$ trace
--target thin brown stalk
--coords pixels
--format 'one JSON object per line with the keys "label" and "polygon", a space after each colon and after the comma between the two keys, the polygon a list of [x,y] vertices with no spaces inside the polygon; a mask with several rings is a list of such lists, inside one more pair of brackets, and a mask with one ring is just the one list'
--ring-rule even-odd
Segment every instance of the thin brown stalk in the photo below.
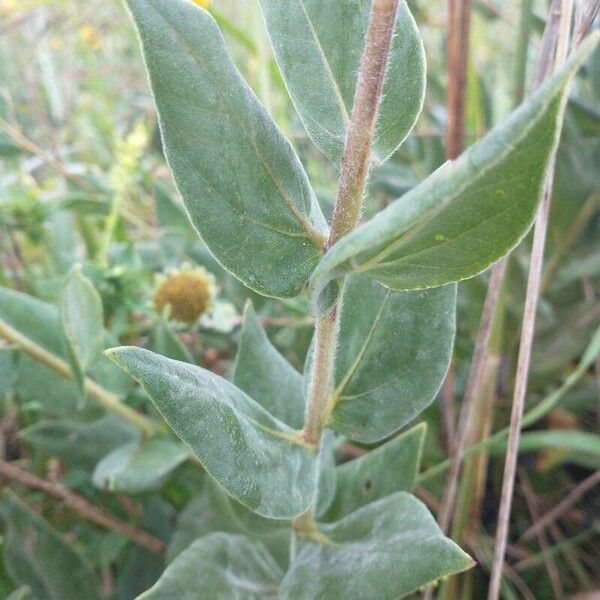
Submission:
{"label": "thin brown stalk", "polygon": [[[488,600],[497,600],[500,593],[500,587],[509,526],[521,428],[533,341],[537,308],[540,292],[543,259],[552,192],[556,153],[554,153],[549,166],[543,198],[536,217],[520,342],[507,449],[504,471],[497,529]],[[560,21],[558,29],[557,50],[554,64],[555,68],[562,64],[566,58],[573,5],[571,0],[562,0],[561,7]]]}
{"label": "thin brown stalk", "polygon": [[575,16],[575,24],[573,38],[573,46],[576,47],[588,33],[596,17],[600,11],[600,0],[578,0]]}
{"label": "thin brown stalk", "polygon": [[451,464],[442,501],[442,510],[438,519],[440,526],[444,532],[448,532],[454,508],[460,468],[469,433],[469,425],[472,419],[472,410],[475,398],[480,394],[485,368],[484,370],[492,330],[507,262],[505,257],[494,266],[489,283],[472,361],[465,389],[457,435],[451,458]]}
{"label": "thin brown stalk", "polygon": [[549,525],[554,522],[577,502],[590,490],[600,483],[600,470],[598,470],[580,483],[559,503],[553,508],[543,515],[521,535],[520,541],[526,541],[544,529]]}
{"label": "thin brown stalk", "polygon": [[[594,374],[596,382],[596,387],[598,399],[597,412],[597,422],[600,427],[600,356],[594,361]],[[583,278],[582,283],[584,294],[586,301],[595,301],[596,297],[593,284],[588,278]]]}
{"label": "thin brown stalk", "polygon": [[440,391],[441,411],[444,440],[445,445],[448,455],[451,455],[455,440],[456,431],[455,398],[454,365],[451,363],[449,369]]}
{"label": "thin brown stalk", "polygon": [[[336,202],[328,244],[329,248],[358,225],[370,162],[371,149],[397,14],[399,0],[374,0],[371,7],[369,24],[359,71],[356,89],[341,168],[339,191]],[[322,432],[332,408],[329,403],[337,336],[338,309],[337,304],[318,320],[315,329],[315,350],[305,418],[304,437],[307,443],[318,447]]]}
{"label": "thin brown stalk", "polygon": [[[544,560],[555,598],[560,599],[564,598],[564,590],[560,578],[556,564],[553,558],[548,552],[550,546],[546,533],[540,530],[537,534],[538,542],[541,550],[544,555]],[[534,522],[539,518],[539,503],[529,480],[524,470],[520,468],[519,476],[524,497],[531,517]]]}
{"label": "thin brown stalk", "polygon": [[449,29],[447,50],[448,58],[448,88],[447,109],[448,117],[446,155],[448,159],[454,159],[461,153],[464,147],[465,115],[466,91],[468,67],[470,22],[471,18],[471,0],[449,0],[448,6],[449,12]]}
{"label": "thin brown stalk", "polygon": [[[443,511],[440,517],[440,525],[445,531],[449,531],[455,504],[460,470],[466,443],[474,426],[475,413],[477,412],[476,399],[481,395],[483,382],[489,379],[495,382],[496,376],[489,372],[495,362],[489,359],[490,351],[489,344],[493,325],[501,310],[499,301],[507,265],[508,256],[496,263],[492,268],[479,328],[465,393],[463,398],[457,436],[450,456],[451,464],[444,493]],[[531,22],[531,0],[524,0],[521,9],[521,16],[519,30],[517,58],[515,70],[514,99],[513,103],[516,107],[523,100],[527,62],[527,53],[529,45],[529,30]]]}
{"label": "thin brown stalk", "polygon": [[0,460],[0,475],[31,488],[40,490],[61,500],[66,506],[85,519],[99,526],[118,533],[140,546],[158,554],[163,554],[167,548],[163,542],[148,533],[129,524],[57,482],[42,479],[7,462]]}
{"label": "thin brown stalk", "polygon": [[[465,130],[465,112],[469,49],[469,41],[471,10],[471,0],[448,0],[448,25],[447,59],[448,77],[446,146],[446,158],[450,160],[458,157],[464,148]],[[455,398],[454,369],[452,363],[441,389],[441,399],[442,413],[446,445],[450,453],[455,443]]]}

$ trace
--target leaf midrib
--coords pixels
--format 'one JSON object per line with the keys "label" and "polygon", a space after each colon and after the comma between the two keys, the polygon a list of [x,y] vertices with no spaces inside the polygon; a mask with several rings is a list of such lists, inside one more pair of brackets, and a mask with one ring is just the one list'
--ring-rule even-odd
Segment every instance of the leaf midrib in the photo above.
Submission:
{"label": "leaf midrib", "polygon": [[[253,139],[237,116],[229,103],[226,95],[222,93],[220,85],[213,85],[224,105],[228,108],[227,112],[237,123],[244,137],[253,149],[265,171],[275,186],[279,195],[304,231],[309,240],[318,248],[323,248],[327,238],[312,225],[296,206],[293,200],[283,188],[281,183],[277,178]],[[201,69],[204,64],[203,58],[195,54],[195,50],[179,32],[177,28],[168,18],[159,11],[153,2],[149,2],[157,16],[170,28],[176,38],[187,51],[190,57]],[[254,93],[242,77],[237,73],[238,82],[254,95]],[[205,69],[208,76],[214,83],[209,69]],[[224,46],[225,55],[231,61],[226,47]],[[273,122],[274,127],[278,130],[277,125]]]}
{"label": "leaf midrib", "polygon": [[312,36],[326,74],[331,83],[345,126],[347,127],[350,121],[350,118],[338,84],[330,64],[325,53],[315,27],[308,13],[304,0],[297,0],[306,19],[306,21]]}
{"label": "leaf midrib", "polygon": [[[512,143],[503,144],[504,151],[498,154],[496,160],[491,162],[486,168],[482,168],[474,179],[466,180],[444,203],[424,214],[422,218],[397,239],[367,261],[352,266],[358,272],[375,268],[383,260],[398,249],[404,244],[412,240],[441,213],[445,210],[450,203],[462,194],[464,190],[480,181],[515,149],[515,147],[523,141],[529,133],[545,116],[548,108],[556,97],[553,95],[544,103],[542,109],[537,113],[543,115],[536,119],[531,119],[522,130],[522,134]],[[553,137],[556,141],[556,131]]]}

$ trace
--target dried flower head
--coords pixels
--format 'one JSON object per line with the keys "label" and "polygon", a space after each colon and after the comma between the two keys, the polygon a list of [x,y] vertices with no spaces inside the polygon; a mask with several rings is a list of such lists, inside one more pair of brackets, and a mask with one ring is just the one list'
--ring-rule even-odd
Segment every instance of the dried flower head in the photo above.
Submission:
{"label": "dried flower head", "polygon": [[202,267],[195,267],[185,264],[179,268],[157,278],[157,283],[153,299],[153,304],[158,313],[162,313],[166,307],[170,306],[170,318],[188,324],[194,324],[198,318],[210,310],[216,290],[214,276]]}

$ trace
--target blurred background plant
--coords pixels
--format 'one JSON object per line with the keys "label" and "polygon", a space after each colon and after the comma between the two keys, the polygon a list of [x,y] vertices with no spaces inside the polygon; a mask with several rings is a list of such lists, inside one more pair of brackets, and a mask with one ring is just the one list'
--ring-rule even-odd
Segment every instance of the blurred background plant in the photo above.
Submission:
{"label": "blurred background plant", "polygon": [[[4,524],[0,570],[0,597],[28,598],[27,585],[37,598],[133,598],[154,583],[166,563],[198,536],[210,530],[239,531],[261,526],[215,488],[179,442],[167,436],[153,407],[130,379],[88,344],[94,338],[100,349],[120,343],[136,344],[228,375],[234,360],[244,304],[250,297],[275,346],[300,370],[312,335],[308,297],[277,303],[249,291],[215,262],[191,228],[164,163],[154,110],[133,29],[119,1],[0,0],[0,318],[9,328],[0,331],[0,476],[5,490],[0,508]],[[505,598],[554,598],[599,589],[600,533],[600,364],[577,368],[600,317],[600,51],[596,52],[575,85],[560,146],[526,411],[544,401],[553,409],[529,424],[522,441],[503,592]],[[545,0],[473,0],[465,112],[465,144],[473,142],[509,113],[531,84],[548,4]],[[442,0],[410,1],[428,53],[428,88],[425,109],[412,135],[393,160],[372,173],[366,217],[407,191],[444,162],[447,124],[446,3]],[[292,107],[273,57],[256,2],[195,0],[217,18],[238,67],[299,152],[326,214],[330,214],[338,175],[308,139]],[[441,587],[440,597],[483,598],[489,571],[501,482],[503,443],[469,454],[458,491],[451,536],[474,553],[479,567]],[[452,444],[488,280],[486,274],[459,285],[458,333],[450,379],[425,416],[428,426],[419,494],[436,514],[444,488],[444,463]],[[508,424],[531,240],[527,239],[512,254],[493,333],[484,393],[478,399],[468,443],[472,445]],[[348,460],[369,448],[340,444],[339,461]],[[181,297],[175,277],[196,278]],[[208,496],[220,507],[217,517],[207,510]],[[33,538],[36,550],[21,552]],[[97,317],[75,318],[78,310]]]}

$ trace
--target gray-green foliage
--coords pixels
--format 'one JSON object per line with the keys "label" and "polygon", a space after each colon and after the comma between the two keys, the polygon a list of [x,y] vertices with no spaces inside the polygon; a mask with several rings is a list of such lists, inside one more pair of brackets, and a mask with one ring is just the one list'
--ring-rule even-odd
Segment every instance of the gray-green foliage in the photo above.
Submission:
{"label": "gray-green foliage", "polygon": [[280,597],[287,600],[366,598],[375,596],[379,600],[394,600],[417,590],[431,581],[466,569],[473,565],[473,561],[450,540],[446,538],[425,506],[413,496],[404,492],[398,492],[363,507],[333,524],[321,525],[321,539],[307,539],[300,544],[296,557],[282,583]]}
{"label": "gray-green foliage", "polygon": [[[393,289],[404,290],[429,288],[471,277],[484,270],[512,249],[530,228],[540,197],[550,156],[558,141],[568,86],[576,71],[586,59],[597,42],[597,36],[591,36],[573,55],[561,69],[515,112],[457,159],[446,163],[423,182],[335,245],[318,266],[313,276],[318,297],[330,280],[346,273],[365,273]],[[328,308],[332,298],[324,294],[317,306],[321,311]]]}
{"label": "gray-green foliage", "polygon": [[53,529],[11,491],[5,491],[0,501],[0,516],[6,524],[3,555],[6,567],[14,580],[26,585],[30,588],[33,596],[38,599],[63,600],[67,598],[93,600],[101,599],[99,585],[90,567],[76,551],[64,541],[59,533]]}
{"label": "gray-green foliage", "polygon": [[225,598],[233,600],[259,600],[278,597],[278,589],[282,574],[281,569],[270,555],[262,543],[251,541],[241,536],[222,533],[214,533],[196,541],[180,554],[177,558],[165,571],[158,582],[149,590],[140,596],[140,600],[195,600],[199,598]]}
{"label": "gray-green foliage", "polygon": [[336,487],[334,499],[323,518],[328,521],[335,521],[361,507],[386,496],[399,491],[412,491],[418,472],[426,428],[423,423],[401,434],[375,449],[357,458],[336,467]]}
{"label": "gray-green foliage", "polygon": [[[339,2],[324,2],[320,0],[260,0],[261,5],[278,63],[295,107],[308,133],[318,148],[337,164],[342,158],[369,16],[370,2],[351,1]],[[415,22],[405,1],[400,1],[395,30],[399,32],[393,41],[373,145],[373,159],[382,162],[388,159],[412,129],[421,110],[424,96],[426,71],[423,45]]]}
{"label": "gray-green foliage", "polygon": [[143,443],[131,442],[117,448],[106,456],[96,465],[92,478],[94,485],[101,489],[107,489],[115,492],[138,493],[157,488],[175,468],[189,458],[190,452],[187,447],[177,441],[156,438]]}
{"label": "gray-green foliage", "polygon": [[220,263],[250,287],[264,294],[281,297],[297,295],[304,286],[321,257],[327,226],[303,168],[293,149],[233,65],[218,27],[210,15],[187,2],[154,0],[130,0],[128,4],[137,26],[159,115],[166,155],[190,217],[205,243]]}
{"label": "gray-green foliage", "polygon": [[304,414],[304,401],[302,385],[302,377],[277,350],[270,342],[251,304],[247,303],[244,313],[244,318],[237,357],[232,376],[233,383],[257,401],[274,416],[292,427],[301,428]]}
{"label": "gray-green foliage", "polygon": [[448,285],[430,290],[407,292],[394,291],[365,276],[347,277],[342,294],[342,307],[340,316],[339,347],[336,358],[333,390],[330,402],[332,406],[330,425],[334,430],[350,438],[365,442],[377,442],[410,421],[432,401],[442,382],[449,363],[454,339],[456,294],[456,285]]}
{"label": "gray-green foliage", "polygon": [[167,422],[179,437],[188,444],[210,474],[218,480],[229,493],[245,505],[263,516],[282,519],[296,516],[307,510],[315,493],[316,467],[316,453],[303,442],[297,432],[274,417],[241,390],[226,380],[205,369],[166,358],[141,348],[124,347],[111,350],[109,356],[140,382]]}
{"label": "gray-green foliage", "polygon": [[[516,112],[457,160],[445,166],[324,253],[328,228],[298,157],[233,65],[214,19],[185,0],[126,0],[137,27],[157,108],[166,155],[192,221],[215,259],[250,288],[267,296],[298,296],[311,279],[317,317],[336,304],[339,319],[331,385],[326,390],[322,421],[328,429],[314,445],[302,427],[309,384],[272,345],[251,306],[247,306],[231,382],[192,364],[168,343],[163,352],[185,359],[181,363],[139,348],[121,346],[108,355],[139,382],[172,429],[190,448],[212,478],[188,514],[202,517],[191,527],[178,530],[172,550],[173,561],[144,598],[281,598],[287,600],[365,598],[396,600],[436,580],[469,568],[473,561],[443,534],[424,505],[409,493],[418,472],[424,427],[415,427],[351,463],[334,467],[335,432],[366,443],[380,441],[411,421],[433,400],[443,379],[451,355],[455,326],[456,281],[478,274],[512,249],[528,231],[537,208],[550,156],[559,137],[567,85],[598,39],[584,43],[567,65]],[[285,83],[310,137],[337,164],[343,151],[371,3],[367,1],[260,0],[264,16]],[[421,107],[425,75],[422,43],[406,3],[401,1],[371,156],[383,162],[411,130]],[[118,478],[133,445],[114,451],[116,468],[97,467]],[[312,377],[316,353],[309,352],[304,377]],[[322,293],[333,279],[340,296]],[[294,551],[284,552],[291,535]]]}
{"label": "gray-green foliage", "polygon": [[101,298],[92,284],[82,273],[80,268],[76,268],[69,277],[62,291],[60,302],[60,315],[67,345],[70,362],[79,388],[83,393],[84,379],[85,375],[98,359],[103,348],[104,339],[103,310]]}

